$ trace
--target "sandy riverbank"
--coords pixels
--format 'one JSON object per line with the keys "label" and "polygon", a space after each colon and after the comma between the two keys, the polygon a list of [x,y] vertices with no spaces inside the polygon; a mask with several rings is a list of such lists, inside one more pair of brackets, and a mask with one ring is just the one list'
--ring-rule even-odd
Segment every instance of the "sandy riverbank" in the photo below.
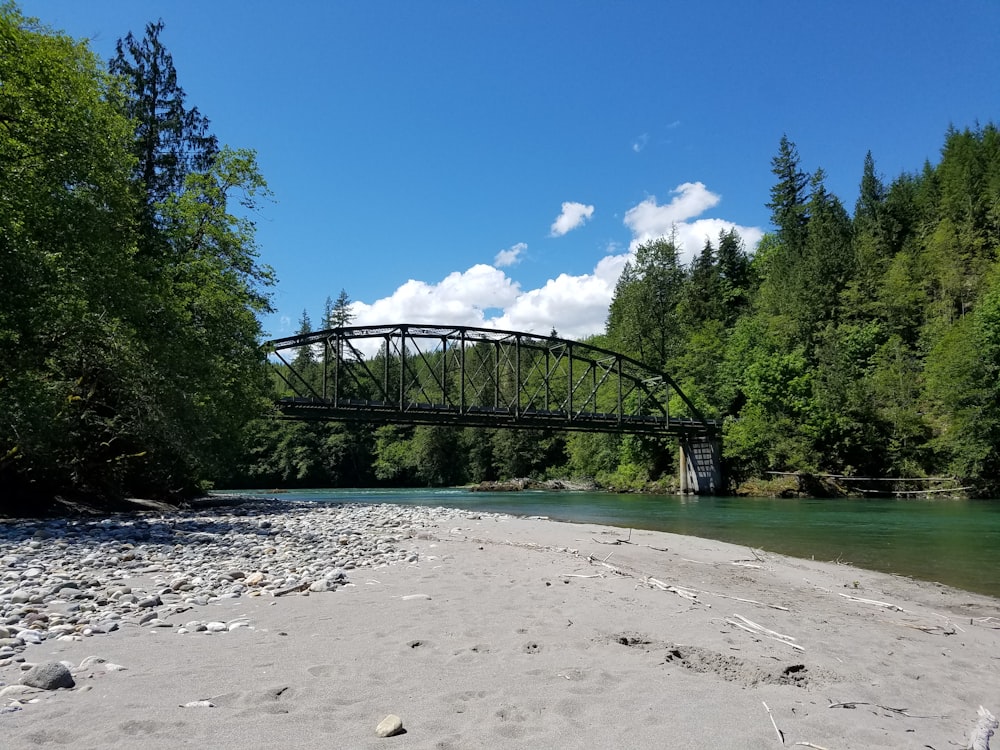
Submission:
{"label": "sandy riverbank", "polygon": [[[75,671],[76,689],[5,695],[0,730],[4,747],[145,748],[207,747],[222,748],[777,748],[802,743],[831,750],[887,748],[955,748],[967,743],[980,705],[1000,713],[1000,600],[831,563],[798,560],[692,537],[525,519],[459,516],[408,531],[406,547],[416,561],[347,571],[350,585],[321,593],[217,599],[174,618],[247,623],[228,632],[178,634],[177,628],[124,625],[118,632],[71,641],[47,640],[22,652],[28,662],[63,661],[79,666],[90,655],[106,660]],[[388,713],[401,716],[405,734],[376,738],[375,727]],[[10,685],[20,679],[19,663],[0,669],[0,679]],[[126,669],[108,672],[107,662]]]}

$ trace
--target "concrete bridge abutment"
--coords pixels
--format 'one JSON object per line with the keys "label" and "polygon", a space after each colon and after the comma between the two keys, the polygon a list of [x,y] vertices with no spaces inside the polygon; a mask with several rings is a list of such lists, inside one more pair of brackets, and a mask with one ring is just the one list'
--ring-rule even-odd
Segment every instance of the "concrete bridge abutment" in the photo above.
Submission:
{"label": "concrete bridge abutment", "polygon": [[721,453],[721,441],[718,437],[692,440],[681,440],[679,450],[679,478],[681,494],[713,495],[721,492],[723,488]]}

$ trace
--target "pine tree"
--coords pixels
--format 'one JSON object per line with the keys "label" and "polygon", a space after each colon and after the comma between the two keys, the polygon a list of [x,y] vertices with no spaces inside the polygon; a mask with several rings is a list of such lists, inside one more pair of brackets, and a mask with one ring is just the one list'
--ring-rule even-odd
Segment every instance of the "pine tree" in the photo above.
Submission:
{"label": "pine tree", "polygon": [[808,220],[806,187],[809,183],[809,175],[801,170],[799,156],[796,146],[784,134],[780,141],[778,155],[772,159],[772,172],[777,178],[777,182],[771,189],[771,201],[765,205],[772,210],[772,222],[777,229],[779,238],[792,252],[800,252],[804,245]]}
{"label": "pine tree", "polygon": [[137,159],[136,176],[145,188],[148,220],[156,224],[156,205],[182,189],[187,173],[207,171],[219,149],[216,137],[208,131],[209,122],[196,108],[185,107],[185,92],[178,84],[172,56],[159,39],[165,24],[161,21],[147,24],[144,37],[138,41],[131,32],[116,43],[116,56],[108,62],[111,72],[123,78],[130,92],[124,103],[125,114],[136,124],[134,152]]}
{"label": "pine tree", "polygon": [[327,320],[328,326],[332,328],[343,327],[349,326],[355,317],[351,309],[351,301],[345,290],[341,289],[338,297],[331,307]]}
{"label": "pine tree", "polygon": [[[310,346],[302,346],[297,348],[293,362],[296,369],[302,374],[310,368],[316,361],[316,357]],[[306,335],[313,332],[311,320],[307,310],[303,309],[302,313],[299,320],[299,327],[295,335]]]}

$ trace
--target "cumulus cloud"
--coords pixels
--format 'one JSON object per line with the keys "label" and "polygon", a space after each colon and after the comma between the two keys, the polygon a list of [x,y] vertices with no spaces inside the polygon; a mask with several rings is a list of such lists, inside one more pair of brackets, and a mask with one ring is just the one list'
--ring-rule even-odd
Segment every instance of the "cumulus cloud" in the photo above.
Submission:
{"label": "cumulus cloud", "polygon": [[[371,303],[353,302],[354,325],[376,325],[408,322],[444,325],[463,325],[515,330],[545,334],[554,328],[564,337],[577,339],[603,332],[618,277],[640,243],[674,234],[684,262],[689,262],[702,248],[707,237],[716,243],[720,232],[735,228],[744,240],[749,251],[753,249],[763,234],[758,227],[744,227],[723,219],[701,216],[720,203],[721,198],[699,182],[681,184],[671,192],[672,200],[661,206],[653,196],[626,211],[624,223],[633,234],[628,249],[623,251],[624,243],[609,242],[606,255],[597,260],[592,272],[579,275],[561,274],[536,288],[525,290],[500,267],[516,264],[528,246],[523,242],[497,253],[494,266],[479,263],[462,272],[457,271],[434,283],[410,279],[388,296]],[[562,216],[573,215],[567,206],[577,206],[587,211],[576,215],[577,225],[591,214],[593,207],[564,203]]]}
{"label": "cumulus cloud", "polygon": [[633,235],[629,250],[633,253],[639,245],[675,233],[683,262],[689,262],[703,247],[706,239],[717,242],[720,232],[735,228],[743,239],[748,249],[752,250],[763,235],[759,228],[741,226],[727,220],[710,218],[695,218],[719,204],[721,197],[710,191],[700,182],[688,182],[680,185],[671,192],[672,198],[669,203],[660,205],[654,195],[626,211],[624,222]]}
{"label": "cumulus cloud", "polygon": [[491,321],[491,325],[501,329],[518,330],[547,335],[554,327],[562,337],[577,339],[603,332],[616,284],[629,255],[607,255],[599,261],[592,273],[580,275],[560,274],[557,278],[548,280],[543,287],[522,293],[501,315]]}
{"label": "cumulus cloud", "polygon": [[528,244],[521,242],[514,245],[508,249],[502,250],[497,253],[494,259],[494,265],[498,268],[508,267],[519,263],[523,254],[527,250]]}
{"label": "cumulus cloud", "polygon": [[492,308],[505,308],[513,303],[520,293],[519,285],[497,268],[484,264],[478,264],[463,272],[453,272],[436,284],[411,279],[395,290],[393,294],[369,304],[357,301],[351,306],[355,325],[368,325],[406,322],[482,326],[485,321],[485,311]]}
{"label": "cumulus cloud", "polygon": [[643,151],[648,144],[649,140],[649,136],[646,132],[634,139],[632,146],[632,150],[636,153]]}
{"label": "cumulus cloud", "polygon": [[572,230],[582,226],[585,222],[591,218],[594,212],[594,206],[575,202],[563,202],[561,213],[551,226],[551,236],[556,237],[562,236]]}

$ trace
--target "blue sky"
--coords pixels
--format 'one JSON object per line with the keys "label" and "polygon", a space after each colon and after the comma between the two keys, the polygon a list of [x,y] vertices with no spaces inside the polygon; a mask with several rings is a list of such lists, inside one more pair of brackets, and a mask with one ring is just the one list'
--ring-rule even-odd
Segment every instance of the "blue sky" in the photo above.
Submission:
{"label": "blue sky", "polygon": [[182,86],[224,144],[254,149],[276,200],[257,217],[261,258],[277,271],[276,312],[263,320],[268,335],[292,334],[304,308],[318,325],[325,299],[347,290],[358,323],[426,322],[493,326],[580,337],[602,330],[617,275],[635,244],[675,229],[690,254],[725,227],[738,226],[750,248],[769,226],[770,163],[783,133],[797,144],[805,170],[824,169],[828,187],[852,210],[867,150],[886,180],[936,161],[947,129],[1000,120],[1000,3],[993,0],[673,2],[667,0],[522,2],[238,0],[36,0],[21,2],[23,11],[111,56],[116,39],[161,17]]}

